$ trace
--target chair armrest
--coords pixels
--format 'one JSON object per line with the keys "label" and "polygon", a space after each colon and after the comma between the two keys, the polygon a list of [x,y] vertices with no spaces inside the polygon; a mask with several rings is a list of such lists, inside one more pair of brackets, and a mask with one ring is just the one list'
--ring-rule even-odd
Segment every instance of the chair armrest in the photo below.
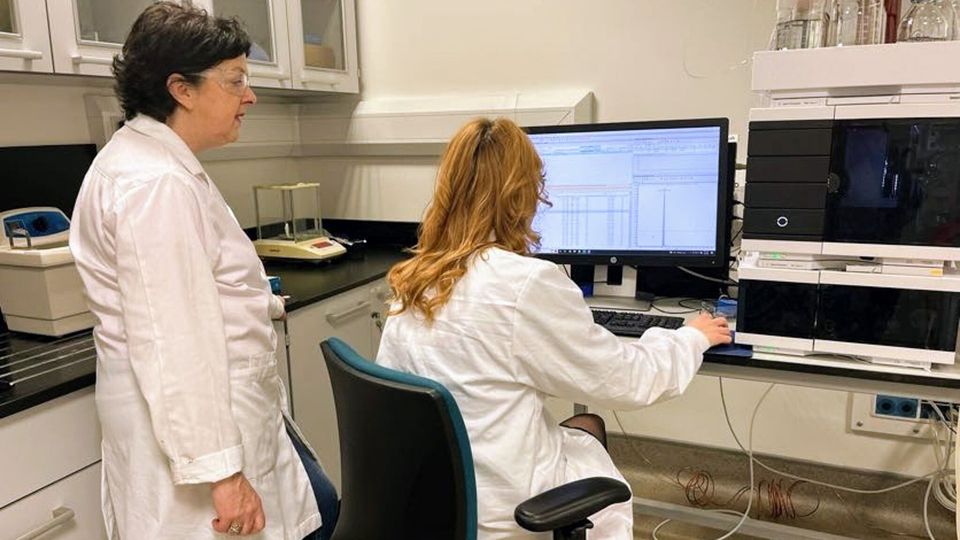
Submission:
{"label": "chair armrest", "polygon": [[551,531],[578,523],[612,504],[628,501],[631,496],[630,490],[624,483],[609,477],[592,477],[568,483],[539,494],[519,504],[515,511],[515,520],[524,529],[535,532]]}

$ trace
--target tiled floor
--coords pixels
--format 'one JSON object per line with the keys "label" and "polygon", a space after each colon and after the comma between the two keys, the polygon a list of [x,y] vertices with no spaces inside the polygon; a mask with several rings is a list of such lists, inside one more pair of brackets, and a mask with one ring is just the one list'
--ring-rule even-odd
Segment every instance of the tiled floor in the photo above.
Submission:
{"label": "tiled floor", "polygon": [[[883,495],[857,495],[786,479],[757,468],[755,485],[760,486],[759,517],[764,520],[856,538],[884,540],[888,539],[925,538],[922,507],[926,483],[922,482]],[[721,450],[646,439],[610,435],[610,452],[634,490],[635,496],[691,506],[682,483],[688,483],[698,471],[702,491],[688,491],[694,499],[697,493],[715,503],[705,506],[712,508],[724,507],[743,510],[747,500],[745,495],[729,505],[725,504],[747,485],[747,461],[743,454]],[[870,489],[882,488],[905,480],[899,477],[760,456],[769,465],[807,478]],[[724,532],[673,522],[657,533],[660,540],[712,539],[721,536]],[[954,516],[931,499],[929,509],[931,528],[937,540],[957,540]],[[635,519],[635,539],[649,539],[651,530],[663,519],[638,515]],[[757,517],[757,499],[750,517]],[[735,535],[737,539],[752,538],[744,535]]]}

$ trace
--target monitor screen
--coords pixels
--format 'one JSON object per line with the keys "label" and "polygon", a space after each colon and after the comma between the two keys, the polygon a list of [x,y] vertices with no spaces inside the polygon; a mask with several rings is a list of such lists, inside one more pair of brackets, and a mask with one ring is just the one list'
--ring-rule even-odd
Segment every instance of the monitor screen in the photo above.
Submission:
{"label": "monitor screen", "polygon": [[538,256],[563,263],[608,264],[722,266],[726,257],[727,187],[727,119],[696,120],[555,126],[526,128],[543,162],[547,196],[553,206],[540,206],[534,221],[534,229],[542,235]]}
{"label": "monitor screen", "polygon": [[30,207],[46,206],[58,208],[68,216],[72,216],[72,211],[84,177],[96,154],[96,147],[92,144],[0,147],[0,176],[3,180],[4,193],[0,200],[0,211]]}

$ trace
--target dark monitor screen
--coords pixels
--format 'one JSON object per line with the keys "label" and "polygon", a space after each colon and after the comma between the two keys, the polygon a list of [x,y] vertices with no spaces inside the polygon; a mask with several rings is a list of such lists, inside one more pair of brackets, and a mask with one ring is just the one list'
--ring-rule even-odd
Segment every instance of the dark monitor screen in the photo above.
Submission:
{"label": "dark monitor screen", "polygon": [[728,167],[728,120],[724,118],[711,119],[531,127],[527,131],[543,162],[547,195],[553,206],[540,206],[534,221],[534,228],[542,237],[538,256],[561,263],[580,264],[628,264],[646,266],[687,265],[701,267],[718,267],[726,264]]}
{"label": "dark monitor screen", "polygon": [[83,179],[96,154],[96,147],[92,144],[0,147],[0,179],[2,179],[2,195],[0,195],[0,211],[26,207],[49,206],[59,208],[68,216],[72,215],[72,211]]}

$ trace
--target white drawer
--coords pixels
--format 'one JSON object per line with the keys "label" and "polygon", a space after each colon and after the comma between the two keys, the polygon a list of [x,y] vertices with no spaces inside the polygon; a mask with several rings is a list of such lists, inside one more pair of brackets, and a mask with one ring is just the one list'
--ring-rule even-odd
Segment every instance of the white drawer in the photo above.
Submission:
{"label": "white drawer", "polygon": [[0,510],[0,537],[4,540],[32,539],[43,540],[106,540],[106,536],[100,504],[100,462],[83,469],[41,490]]}
{"label": "white drawer", "polygon": [[[100,441],[101,435],[94,400],[93,387],[88,387],[0,420],[0,445],[3,455],[0,466],[0,508],[55,482],[101,459]],[[0,528],[3,535],[7,529]]]}

